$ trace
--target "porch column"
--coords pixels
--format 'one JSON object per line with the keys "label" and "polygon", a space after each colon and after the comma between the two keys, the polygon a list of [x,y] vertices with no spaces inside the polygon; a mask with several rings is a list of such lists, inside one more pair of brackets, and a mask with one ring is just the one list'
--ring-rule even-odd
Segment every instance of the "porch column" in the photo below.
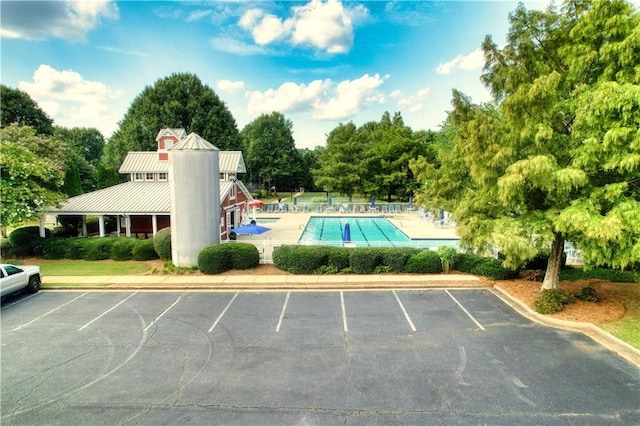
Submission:
{"label": "porch column", "polygon": [[82,234],[85,239],[88,235],[87,226],[86,215],[83,215],[82,218]]}
{"label": "porch column", "polygon": [[157,225],[157,215],[153,214],[155,215],[152,215],[152,230],[153,236],[155,236],[158,230]]}
{"label": "porch column", "polygon": [[121,231],[121,217],[122,216],[118,215],[116,217],[117,236],[120,237]]}
{"label": "porch column", "polygon": [[126,215],[125,218],[126,233],[126,237],[131,237],[131,223],[130,216]]}
{"label": "porch column", "polygon": [[46,237],[45,228],[44,224],[45,224],[44,214],[42,215],[40,215],[39,222],[39,234],[41,238],[45,238]]}
{"label": "porch column", "polygon": [[99,231],[100,237],[104,237],[105,235],[105,220],[103,215],[100,215],[99,218]]}

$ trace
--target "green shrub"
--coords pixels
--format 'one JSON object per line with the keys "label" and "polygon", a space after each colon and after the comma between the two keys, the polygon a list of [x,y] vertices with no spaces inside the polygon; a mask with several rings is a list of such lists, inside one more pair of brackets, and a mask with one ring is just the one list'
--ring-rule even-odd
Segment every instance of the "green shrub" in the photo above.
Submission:
{"label": "green shrub", "polygon": [[326,274],[336,274],[340,272],[342,270],[339,270],[336,266],[328,265],[322,265],[313,273],[325,275]]}
{"label": "green shrub", "polygon": [[381,249],[382,265],[386,266],[390,268],[389,272],[393,272],[400,273],[405,272],[405,268],[408,260],[411,256],[420,252],[421,249],[405,247],[396,247],[392,248],[385,248]]}
{"label": "green shrub", "polygon": [[154,243],[152,239],[146,239],[144,240],[136,240],[136,241],[132,249],[132,259],[138,261],[144,261],[149,260],[158,259],[159,257],[154,247]]}
{"label": "green shrub", "polygon": [[534,301],[533,306],[536,312],[543,314],[549,314],[561,311],[566,304],[573,302],[574,298],[568,291],[559,288],[555,289],[547,289],[543,290],[540,296]]}
{"label": "green shrub", "polygon": [[439,246],[436,252],[440,258],[442,265],[443,272],[447,273],[448,272],[455,267],[455,262],[457,254],[457,250],[455,248],[446,246]]}
{"label": "green shrub", "polygon": [[85,239],[84,246],[84,250],[82,258],[84,260],[105,260],[110,258],[111,254],[111,250],[112,246],[116,243],[117,239],[105,237],[97,237]]}
{"label": "green shrub", "polygon": [[581,290],[574,293],[574,297],[577,299],[584,301],[591,302],[598,302],[599,298],[596,291],[593,287],[588,286],[581,289]]}
{"label": "green shrub", "polygon": [[44,259],[51,260],[64,259],[66,255],[67,249],[67,242],[70,241],[66,238],[57,238],[53,237],[46,240],[42,248],[42,258]]}
{"label": "green shrub", "polygon": [[300,246],[295,246],[290,254],[291,258],[287,270],[292,273],[297,274],[313,274],[319,267],[327,264],[328,258],[326,247],[322,246],[308,246],[302,245]]}
{"label": "green shrub", "polygon": [[494,280],[501,280],[517,278],[520,274],[517,270],[505,268],[502,265],[502,261],[494,258],[483,258],[483,260],[476,265],[471,272],[480,275],[485,276]]}
{"label": "green shrub", "polygon": [[274,266],[280,270],[289,271],[290,267],[290,263],[292,258],[291,254],[296,246],[288,245],[282,245],[284,246],[274,247],[272,254],[272,258]]}
{"label": "green shrub", "polygon": [[335,272],[326,272],[329,273],[333,273],[341,271],[349,267],[349,258],[352,248],[344,247],[338,247],[328,246],[326,247],[328,259],[327,261],[328,271],[332,271],[335,270]]}
{"label": "green shrub", "polygon": [[624,271],[601,268],[586,269],[580,268],[568,267],[560,272],[560,280],[564,280],[571,281],[585,279],[600,279],[615,282],[621,282],[636,283],[639,279],[639,274],[629,271]]}
{"label": "green shrub", "polygon": [[382,257],[381,252],[378,248],[368,247],[361,248],[356,248],[350,252],[349,263],[353,272],[357,274],[369,274],[373,273],[376,267],[382,264]]}
{"label": "green shrub", "polygon": [[205,274],[218,274],[232,269],[232,251],[225,246],[230,244],[217,244],[205,248],[199,253],[198,260],[198,267],[201,272]]}
{"label": "green shrub", "polygon": [[160,259],[165,260],[169,260],[172,258],[171,237],[171,232],[170,228],[163,228],[157,232],[153,239],[155,251],[156,251]]}
{"label": "green shrub", "polygon": [[85,249],[85,244],[88,239],[80,237],[80,238],[70,238],[66,244],[65,258],[77,260],[78,259],[82,259],[84,255]]}
{"label": "green shrub", "polygon": [[472,254],[462,253],[456,254],[455,263],[455,269],[461,272],[473,273],[474,268],[483,261],[483,257]]}
{"label": "green shrub", "polygon": [[132,254],[133,248],[136,243],[137,239],[135,238],[120,237],[116,239],[111,248],[110,259],[117,261],[123,261],[132,260],[133,256]]}
{"label": "green shrub", "polygon": [[[12,255],[19,257],[29,256],[34,255],[41,256],[45,238],[40,237],[39,232],[39,226],[28,226],[26,227],[18,228],[9,234],[9,243],[11,246]],[[51,236],[51,232],[47,229],[44,235]]]}
{"label": "green shrub", "polygon": [[418,253],[413,255],[409,258],[405,267],[405,272],[416,273],[440,273],[443,271],[441,259],[436,252],[429,250],[423,250]]}
{"label": "green shrub", "polygon": [[249,269],[257,267],[260,262],[260,257],[258,249],[253,244],[236,242],[236,243],[223,244],[230,247],[227,249],[231,250],[232,269],[241,270]]}
{"label": "green shrub", "polygon": [[0,256],[5,259],[13,256],[12,251],[12,246],[8,239],[9,238],[2,238],[0,241]]}

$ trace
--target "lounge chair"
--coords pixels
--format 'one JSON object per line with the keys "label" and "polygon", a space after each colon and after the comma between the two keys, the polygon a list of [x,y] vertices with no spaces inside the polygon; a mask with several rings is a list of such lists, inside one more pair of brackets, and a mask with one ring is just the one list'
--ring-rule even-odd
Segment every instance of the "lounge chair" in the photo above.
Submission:
{"label": "lounge chair", "polygon": [[322,211],[322,207],[319,203],[317,206],[316,204],[316,211],[317,213],[321,213]]}
{"label": "lounge chair", "polygon": [[282,213],[287,213],[288,209],[288,208],[287,204],[283,204],[281,210]]}
{"label": "lounge chair", "polygon": [[395,213],[401,213],[402,211],[401,206],[399,205],[395,205]]}
{"label": "lounge chair", "polygon": [[270,204],[267,207],[267,213],[273,213],[274,209],[273,211],[273,206],[274,205]]}
{"label": "lounge chair", "polygon": [[383,214],[388,212],[387,207],[386,205],[382,205],[381,208],[381,213],[383,213]]}
{"label": "lounge chair", "polygon": [[276,204],[274,207],[274,213],[279,213],[281,212],[281,208],[280,204]]}
{"label": "lounge chair", "polygon": [[307,204],[306,203],[303,207],[303,213],[309,213],[309,208]]}

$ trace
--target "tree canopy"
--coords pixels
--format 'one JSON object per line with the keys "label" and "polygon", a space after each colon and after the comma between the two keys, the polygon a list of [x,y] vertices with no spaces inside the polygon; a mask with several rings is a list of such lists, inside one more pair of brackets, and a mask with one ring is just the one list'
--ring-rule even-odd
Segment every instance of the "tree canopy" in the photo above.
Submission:
{"label": "tree canopy", "polygon": [[105,162],[107,167],[118,169],[127,153],[131,151],[151,151],[157,148],[155,138],[162,128],[183,128],[189,133],[194,132],[210,142],[221,150],[241,150],[241,143],[236,122],[226,105],[210,87],[203,84],[196,75],[185,73],[177,73],[158,80],[151,86],[147,86],[133,101],[115,133],[111,137],[105,149]]}
{"label": "tree canopy", "polygon": [[433,159],[435,155],[433,144],[435,132],[426,131],[413,132],[411,128],[405,125],[400,113],[396,112],[393,117],[386,111],[379,122],[368,122],[357,128],[354,123],[341,124],[330,133],[327,139],[327,147],[318,153],[318,168],[315,172],[316,185],[347,194],[351,197],[355,191],[359,191],[376,196],[385,196],[390,202],[394,196],[408,200],[417,184],[413,173],[409,167],[410,160],[420,155]]}
{"label": "tree canopy", "polygon": [[550,259],[542,288],[559,287],[559,272],[565,241],[569,241],[581,249],[587,264],[623,268],[640,263],[640,136],[638,129],[640,122],[640,17],[629,4],[620,0],[608,2],[567,1],[560,11],[554,5],[543,11],[528,10],[521,4],[510,16],[510,27],[506,45],[500,48],[488,36],[482,44],[486,62],[482,79],[494,95],[494,104],[475,105],[461,93],[454,91],[450,119],[457,129],[452,155],[443,157],[439,168],[426,161],[413,161],[412,168],[423,180],[420,200],[432,200],[432,207],[449,208],[458,224],[458,231],[463,241],[477,248],[497,247],[506,257],[506,265],[519,265],[542,248],[550,251]]}
{"label": "tree canopy", "polygon": [[263,114],[245,126],[241,132],[241,137],[243,141],[245,159],[250,176],[253,181],[257,181],[269,188],[284,189],[290,190],[298,187],[300,183],[298,176],[301,170],[302,162],[299,153],[296,149],[292,133],[293,124],[282,113],[273,112],[269,114]]}
{"label": "tree canopy", "polygon": [[0,166],[0,224],[4,231],[5,227],[38,217],[44,208],[56,205],[65,198],[59,189],[63,183],[64,171],[64,147],[51,136],[36,134],[36,130],[32,127],[13,124],[0,129],[0,155],[2,159]]}
{"label": "tree canopy", "polygon": [[53,134],[53,121],[38,105],[28,94],[20,90],[10,88],[4,85],[0,85],[0,121],[0,127],[5,127],[11,124],[30,126],[34,128],[36,133],[49,135]]}

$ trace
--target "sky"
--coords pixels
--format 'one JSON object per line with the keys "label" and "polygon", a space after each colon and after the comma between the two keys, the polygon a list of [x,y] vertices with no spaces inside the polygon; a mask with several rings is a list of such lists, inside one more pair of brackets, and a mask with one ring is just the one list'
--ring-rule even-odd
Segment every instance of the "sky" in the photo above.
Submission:
{"label": "sky", "polygon": [[[487,102],[491,97],[480,81],[484,61],[480,46],[487,34],[499,45],[503,44],[508,30],[508,14],[516,8],[517,1],[346,1],[330,0],[290,1],[31,1],[0,1],[1,84],[27,92],[58,125],[66,127],[96,127],[109,139],[133,101],[146,87],[174,73],[191,73],[216,92],[235,117],[239,130],[262,114],[278,111],[293,123],[293,133],[297,148],[311,148],[325,145],[327,134],[341,123],[353,122],[357,127],[369,121],[379,121],[385,111],[401,113],[404,120],[414,131],[439,128],[451,107],[451,90],[458,89],[477,102]],[[549,1],[525,1],[529,9],[543,9]]]}

